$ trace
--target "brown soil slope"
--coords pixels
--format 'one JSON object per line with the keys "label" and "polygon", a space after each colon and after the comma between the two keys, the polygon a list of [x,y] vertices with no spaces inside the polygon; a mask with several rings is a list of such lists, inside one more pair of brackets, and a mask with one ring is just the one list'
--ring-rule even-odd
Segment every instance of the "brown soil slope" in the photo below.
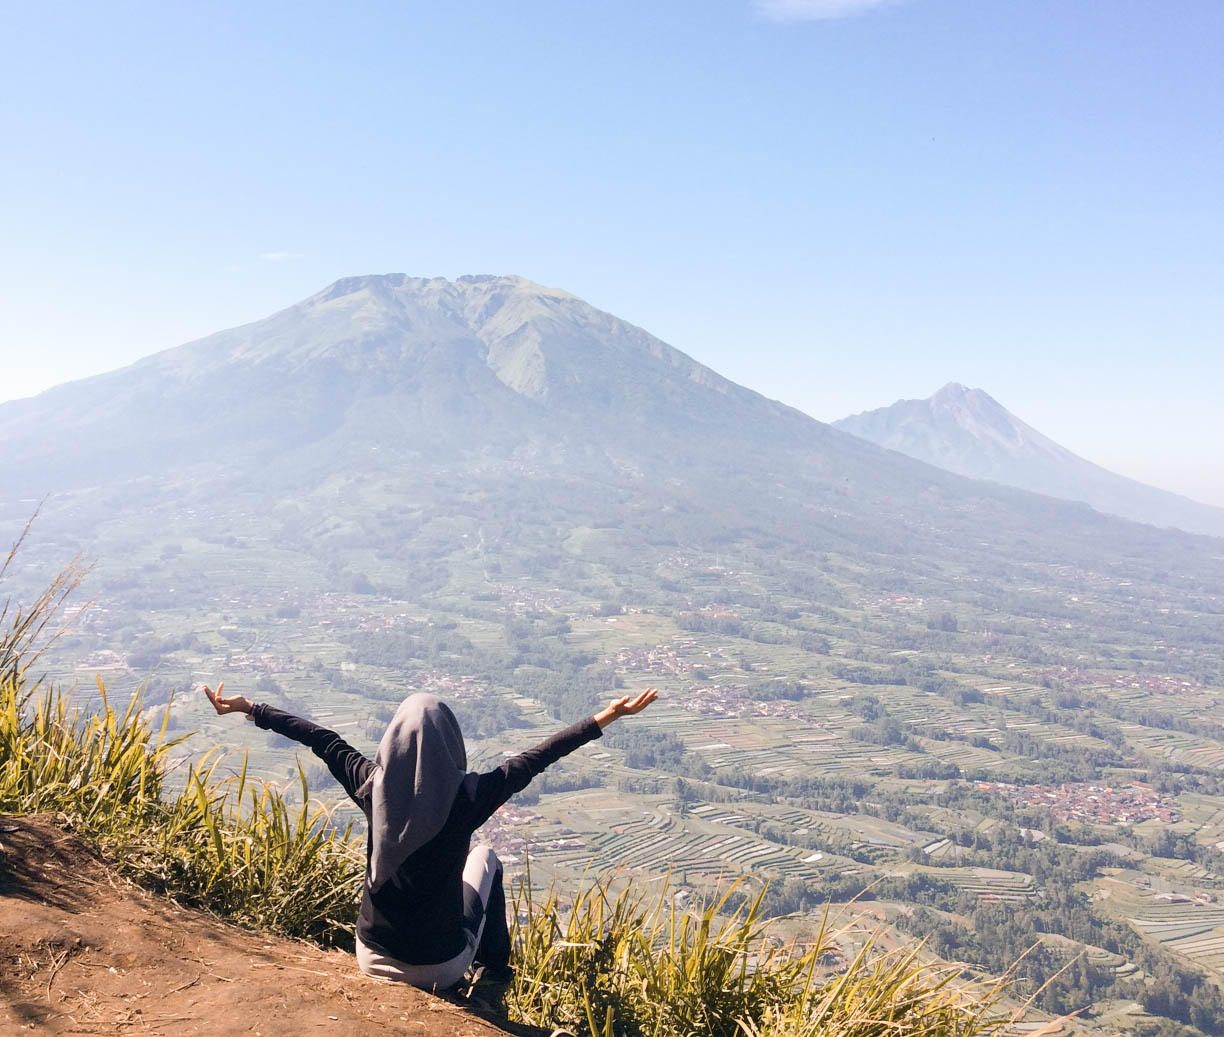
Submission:
{"label": "brown soil slope", "polygon": [[369,979],[358,973],[351,955],[246,931],[146,893],[110,872],[93,849],[43,818],[0,818],[0,1035],[33,1031],[54,1034],[262,1035],[366,1035],[399,1033],[430,1037],[505,1037],[505,1033],[547,1033],[535,1030],[497,1027],[460,1006],[405,986]]}

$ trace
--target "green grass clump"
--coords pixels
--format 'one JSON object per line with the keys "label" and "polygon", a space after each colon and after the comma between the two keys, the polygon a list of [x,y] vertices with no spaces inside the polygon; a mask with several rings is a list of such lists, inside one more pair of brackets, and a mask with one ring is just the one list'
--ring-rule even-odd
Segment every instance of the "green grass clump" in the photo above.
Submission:
{"label": "green grass clump", "polygon": [[923,964],[918,943],[887,954],[867,943],[852,960],[835,969],[821,966],[836,959],[837,932],[826,923],[806,946],[787,946],[772,938],[762,911],[763,893],[729,912],[730,891],[691,908],[678,907],[668,885],[650,901],[628,889],[614,895],[606,884],[598,883],[581,893],[567,913],[553,891],[543,903],[534,903],[525,887],[518,889],[517,974],[507,1000],[518,1020],[541,1025],[561,1025],[592,1037],[939,1037],[969,1037],[1001,1033],[1008,1021],[1000,1010],[1001,985],[953,986],[960,967]]}
{"label": "green grass clump", "polygon": [[181,739],[165,740],[165,720],[156,735],[142,713],[139,691],[122,712],[114,710],[100,681],[101,702],[97,711],[85,715],[54,688],[26,692],[18,681],[0,679],[0,813],[53,813],[109,850],[119,868],[147,886],[250,927],[351,946],[359,883],[364,867],[361,851],[351,838],[351,825],[335,831],[325,810],[310,806],[304,774],[298,769],[303,805],[294,808],[274,785],[247,779],[245,761],[239,775],[217,777],[218,756],[189,767],[183,789],[167,795],[165,776],[167,754]]}
{"label": "green grass clump", "polygon": [[57,692],[39,693],[24,690],[22,682],[0,677],[0,810],[17,813],[52,811],[64,814],[75,824],[99,833],[124,829],[161,800],[164,755],[176,742],[150,743],[150,728],[139,718],[139,696],[134,696],[123,714],[115,713],[99,680],[103,708],[88,716],[68,708],[68,701]]}
{"label": "green grass clump", "polygon": [[[99,678],[100,705],[90,713],[71,707],[67,696],[30,675],[58,606],[79,581],[83,571],[72,565],[37,600],[23,608],[6,603],[0,611],[0,813],[51,813],[108,849],[118,867],[145,885],[248,926],[323,942],[352,945],[359,885],[364,866],[361,850],[351,840],[351,826],[335,831],[326,810],[311,808],[304,775],[299,768],[303,806],[294,808],[273,784],[248,781],[245,762],[236,776],[219,776],[216,753],[189,768],[179,790],[171,793],[165,782],[170,752],[183,738],[167,739],[169,704],[156,731],[143,712],[139,691],[121,712],[113,707]],[[12,561],[16,546],[0,569],[1,579]]]}

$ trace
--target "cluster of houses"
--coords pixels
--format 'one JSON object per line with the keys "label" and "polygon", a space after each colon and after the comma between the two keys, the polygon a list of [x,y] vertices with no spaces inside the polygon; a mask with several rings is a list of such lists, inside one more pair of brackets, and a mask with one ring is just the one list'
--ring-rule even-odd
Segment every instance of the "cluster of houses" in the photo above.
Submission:
{"label": "cluster of houses", "polygon": [[1153,820],[1175,822],[1179,818],[1173,800],[1155,790],[1150,784],[1136,781],[1115,787],[1084,783],[1066,783],[1055,786],[1043,785],[1020,786],[998,783],[979,782],[978,788],[995,792],[1028,806],[1046,809],[1060,820],[1126,825]]}
{"label": "cluster of houses", "polygon": [[727,569],[717,561],[713,561],[698,556],[680,553],[674,553],[665,557],[659,564],[659,568],[683,572],[719,574],[728,573]]}
{"label": "cluster of houses", "polygon": [[926,600],[922,597],[897,593],[879,593],[860,597],[859,604],[864,611],[877,611],[921,613],[928,611]]}
{"label": "cluster of houses", "polygon": [[794,702],[784,699],[760,701],[752,697],[747,687],[738,685],[691,685],[669,695],[669,700],[679,712],[700,716],[705,720],[721,718],[739,718],[766,717],[787,719],[811,725],[811,717],[796,707]]}
{"label": "cluster of houses", "polygon": [[[514,865],[522,863],[528,851],[534,853],[580,846],[583,842],[567,829],[544,825],[541,817],[510,801],[494,814],[479,831],[478,839],[492,846],[503,864]],[[547,838],[540,837],[542,832],[550,832]]]}
{"label": "cluster of houses", "polygon": [[679,651],[673,646],[659,645],[650,648],[634,647],[621,649],[607,662],[619,669],[632,672],[642,672],[662,676],[682,676],[691,672],[693,668],[692,663]]}

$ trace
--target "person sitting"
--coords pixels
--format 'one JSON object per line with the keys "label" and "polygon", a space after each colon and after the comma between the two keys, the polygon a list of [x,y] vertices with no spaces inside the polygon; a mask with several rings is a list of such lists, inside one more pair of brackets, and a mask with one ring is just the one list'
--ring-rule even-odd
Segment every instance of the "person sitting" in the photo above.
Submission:
{"label": "person sitting", "polygon": [[240,695],[223,697],[223,682],[214,690],[202,688],[218,714],[244,713],[258,726],[305,744],[318,756],[368,820],[367,861],[356,933],[356,959],[363,974],[426,988],[444,989],[458,984],[474,963],[492,977],[510,976],[511,942],[507,925],[502,865],[490,845],[470,846],[473,832],[545,768],[595,738],[616,719],[641,712],[658,696],[654,689],[615,699],[605,709],[556,733],[542,743],[482,774],[468,772],[465,745],[458,721],[446,703],[427,693],[412,694],[401,703],[382,737],[373,762],[333,731],[266,704],[257,704]]}

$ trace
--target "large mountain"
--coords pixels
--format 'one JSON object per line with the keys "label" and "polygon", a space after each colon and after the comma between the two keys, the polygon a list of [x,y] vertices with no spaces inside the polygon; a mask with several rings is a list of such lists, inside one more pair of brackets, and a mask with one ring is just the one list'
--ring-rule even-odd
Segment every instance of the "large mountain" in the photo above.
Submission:
{"label": "large mountain", "polygon": [[[268,318],[151,356],[126,368],[0,405],[0,521],[15,527],[48,494],[39,527],[47,541],[103,560],[111,577],[147,604],[173,592],[216,596],[215,575],[193,552],[214,544],[227,578],[253,585],[328,586],[366,576],[402,595],[445,582],[447,571],[528,573],[572,586],[655,580],[655,565],[678,549],[735,553],[755,566],[811,574],[835,555],[851,565],[853,579],[920,587],[946,560],[990,572],[1012,557],[1022,564],[1059,557],[1102,566],[1119,551],[1153,560],[1169,549],[1180,559],[1193,546],[1078,506],[951,474],[836,429],[730,382],[649,334],[564,292],[512,277],[414,278],[393,274],[347,278]],[[229,544],[253,548],[241,555],[220,551]]]}
{"label": "large mountain", "polygon": [[853,453],[858,449],[826,428],[726,380],[640,329],[566,294],[516,277],[470,276],[453,281],[392,275],[346,278],[278,314],[147,358],[122,370],[58,387],[36,397],[0,405],[0,440],[5,446],[7,475],[27,491],[40,492],[223,459],[241,459],[246,465],[318,453],[334,466],[337,455],[377,448],[398,454],[437,457],[469,453],[523,459],[560,451],[573,466],[665,447],[706,453],[718,443],[760,444],[824,433]]}
{"label": "large mountain", "polygon": [[1195,532],[1224,536],[1224,511],[1113,473],[1076,455],[1018,419],[984,391],[951,382],[928,399],[901,400],[892,405],[841,419],[834,426],[877,444],[970,478],[985,479],[1056,497],[1086,503],[1104,512],[1159,526],[1172,526]]}

